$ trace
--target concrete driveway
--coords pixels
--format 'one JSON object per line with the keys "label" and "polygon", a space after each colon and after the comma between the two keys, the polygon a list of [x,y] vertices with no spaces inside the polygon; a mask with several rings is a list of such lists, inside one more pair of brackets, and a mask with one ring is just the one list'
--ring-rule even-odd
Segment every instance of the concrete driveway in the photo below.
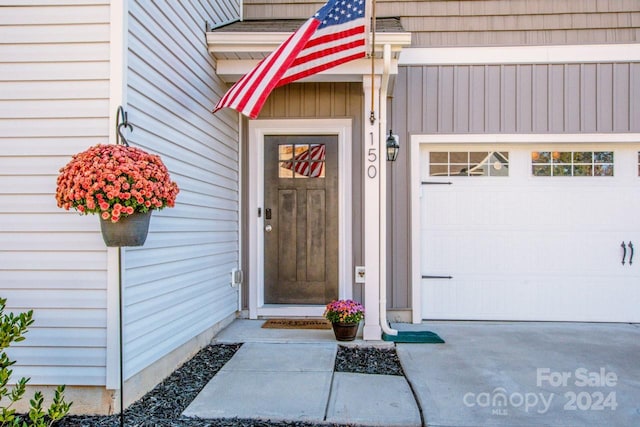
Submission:
{"label": "concrete driveway", "polygon": [[633,324],[459,322],[429,322],[422,325],[393,324],[397,329],[428,329],[439,334],[447,344],[397,344],[397,351],[408,380],[416,395],[426,426],[640,426],[640,325]]}

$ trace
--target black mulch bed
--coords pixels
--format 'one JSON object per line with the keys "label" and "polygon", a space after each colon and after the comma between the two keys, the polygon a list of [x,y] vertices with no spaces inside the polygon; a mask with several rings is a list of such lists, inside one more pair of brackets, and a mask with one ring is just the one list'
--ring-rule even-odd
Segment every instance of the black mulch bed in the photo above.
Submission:
{"label": "black mulch bed", "polygon": [[334,370],[337,372],[344,372],[374,374],[404,376],[399,359],[394,348],[356,347],[339,346]]}
{"label": "black mulch bed", "polygon": [[[241,344],[228,345],[219,344],[207,346],[141,399],[129,407],[124,413],[124,425],[128,427],[304,427],[313,427],[317,424],[305,422],[277,422],[241,419],[203,420],[182,417],[181,414],[202,389],[234,354],[240,348]],[[339,372],[348,372],[395,375],[403,375],[395,349],[382,349],[366,347],[349,347],[339,346],[335,368]],[[111,416],[68,416],[55,425],[59,427],[115,427],[120,425],[120,415]],[[322,424],[323,427],[333,426],[329,424]],[[334,427],[342,426],[334,423]]]}

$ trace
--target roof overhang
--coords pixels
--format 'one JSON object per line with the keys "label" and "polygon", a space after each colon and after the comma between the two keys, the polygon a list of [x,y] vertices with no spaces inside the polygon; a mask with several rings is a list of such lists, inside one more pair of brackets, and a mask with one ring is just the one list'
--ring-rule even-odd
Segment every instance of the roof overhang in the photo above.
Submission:
{"label": "roof overhang", "polygon": [[[272,52],[290,36],[292,32],[215,32],[207,32],[207,41],[209,53],[216,59],[216,67],[217,73],[226,83],[233,83],[254,68],[258,62]],[[371,74],[371,64],[370,59],[366,58],[347,63],[301,80],[301,82],[335,81],[346,82],[361,82],[363,75]],[[392,57],[391,61],[390,74],[397,74],[398,59],[402,48],[411,44],[411,32],[384,32],[376,33],[375,40],[376,51],[375,74],[382,74],[383,68],[382,51],[385,45],[390,45]]]}

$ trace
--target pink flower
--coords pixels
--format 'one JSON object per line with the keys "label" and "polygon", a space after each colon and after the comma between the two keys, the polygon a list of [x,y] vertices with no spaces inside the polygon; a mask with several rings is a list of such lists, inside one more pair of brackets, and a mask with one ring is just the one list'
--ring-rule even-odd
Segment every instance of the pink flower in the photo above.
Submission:
{"label": "pink flower", "polygon": [[327,304],[324,315],[330,322],[358,323],[364,317],[364,307],[358,302],[351,300],[337,300]]}
{"label": "pink flower", "polygon": [[[99,144],[73,156],[70,162],[61,169],[57,179],[56,200],[59,207],[68,210],[72,208],[83,214],[98,213],[102,218],[117,221],[121,215],[129,215],[134,212],[175,206],[175,200],[179,190],[177,184],[171,180],[168,172],[160,157],[137,148],[124,146]],[[126,206],[121,205],[126,201]]]}

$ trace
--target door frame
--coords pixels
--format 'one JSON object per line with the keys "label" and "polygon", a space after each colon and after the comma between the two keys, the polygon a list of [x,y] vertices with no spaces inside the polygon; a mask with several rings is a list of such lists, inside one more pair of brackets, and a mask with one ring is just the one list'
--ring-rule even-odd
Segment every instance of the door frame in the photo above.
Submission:
{"label": "door frame", "polygon": [[264,210],[264,135],[337,135],[338,139],[338,248],[339,254],[338,277],[338,285],[339,298],[351,298],[352,294],[351,275],[352,265],[352,176],[350,172],[352,161],[352,119],[284,119],[280,120],[249,120],[248,143],[248,207],[249,211],[248,228],[249,280],[249,318],[256,319],[260,316],[322,316],[325,305],[285,305],[264,303],[264,216],[257,217],[258,208]]}
{"label": "door frame", "polygon": [[[568,133],[564,134],[426,134],[414,134],[410,136],[411,164],[410,162],[411,190],[411,230],[421,230],[421,213],[420,200],[422,196],[422,166],[420,160],[420,145],[458,145],[491,144],[495,145],[506,144],[514,145],[521,144],[544,144],[548,145],[559,144],[630,144],[636,144],[640,139],[640,133]],[[412,323],[421,323],[423,318],[422,307],[422,292],[421,239],[413,234],[411,238],[411,277]]]}

